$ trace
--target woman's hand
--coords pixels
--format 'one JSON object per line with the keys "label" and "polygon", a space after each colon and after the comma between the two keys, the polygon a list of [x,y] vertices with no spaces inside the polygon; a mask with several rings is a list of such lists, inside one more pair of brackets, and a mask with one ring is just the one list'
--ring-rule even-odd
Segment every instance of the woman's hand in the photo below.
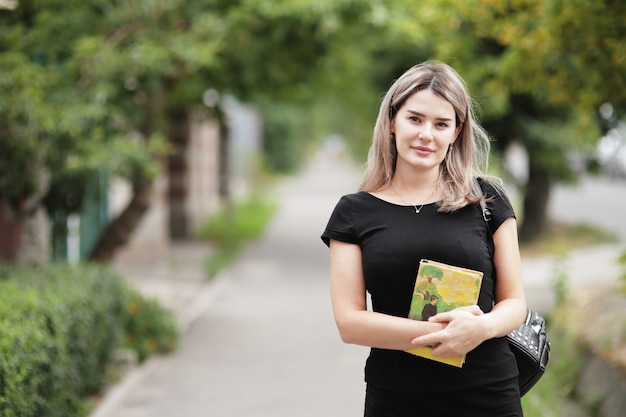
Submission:
{"label": "woman's hand", "polygon": [[[467,306],[459,307],[451,311],[466,311],[476,316],[480,316],[484,314],[484,313],[480,308],[478,305],[470,305],[472,306]],[[440,313],[441,314],[438,315],[446,317],[445,316],[446,313]],[[436,321],[440,322],[439,320]],[[447,320],[442,320],[445,321]]]}
{"label": "woman's hand", "polygon": [[440,313],[430,318],[429,322],[439,323],[445,326],[442,330],[418,337],[412,340],[412,344],[416,347],[425,346],[433,346],[433,355],[442,357],[459,356],[465,354],[474,349],[485,340],[489,338],[485,321],[481,319],[484,314],[477,305],[458,308],[448,312]]}

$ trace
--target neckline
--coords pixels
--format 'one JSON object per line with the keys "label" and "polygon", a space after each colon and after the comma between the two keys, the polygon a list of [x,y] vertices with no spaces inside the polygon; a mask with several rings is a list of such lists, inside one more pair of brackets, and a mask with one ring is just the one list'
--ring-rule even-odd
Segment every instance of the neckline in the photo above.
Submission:
{"label": "neckline", "polygon": [[[404,207],[414,209],[415,205],[403,204],[395,203],[382,198],[372,194],[369,192],[365,191],[361,191],[361,193],[365,194],[376,200],[380,201],[389,205],[395,206],[398,207]],[[440,200],[432,202],[423,204],[424,205],[417,205],[419,206],[417,207],[422,206],[422,208],[438,204],[442,200]]]}

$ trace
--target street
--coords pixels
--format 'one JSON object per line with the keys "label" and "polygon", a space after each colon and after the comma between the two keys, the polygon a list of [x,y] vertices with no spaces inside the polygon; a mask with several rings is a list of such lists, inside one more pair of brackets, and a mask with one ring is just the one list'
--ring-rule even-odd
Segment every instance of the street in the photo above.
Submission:
{"label": "street", "polygon": [[554,189],[549,208],[550,215],[554,218],[567,222],[582,222],[601,227],[616,234],[621,242],[626,242],[626,180],[611,180],[605,177],[585,177],[579,186],[565,187],[560,185]]}

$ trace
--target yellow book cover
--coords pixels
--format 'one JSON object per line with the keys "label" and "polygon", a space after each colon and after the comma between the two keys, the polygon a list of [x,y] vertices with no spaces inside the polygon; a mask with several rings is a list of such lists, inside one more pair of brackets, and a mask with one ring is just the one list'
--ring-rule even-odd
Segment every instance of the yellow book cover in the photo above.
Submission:
{"label": "yellow book cover", "polygon": [[[409,314],[410,319],[426,321],[430,317],[438,313],[452,310],[458,307],[476,305],[478,300],[483,274],[482,272],[450,265],[426,259],[421,259],[419,266],[413,293]],[[432,347],[420,347],[407,350],[409,353],[458,367],[462,367],[465,360],[465,355],[457,357],[439,357],[432,355]]]}

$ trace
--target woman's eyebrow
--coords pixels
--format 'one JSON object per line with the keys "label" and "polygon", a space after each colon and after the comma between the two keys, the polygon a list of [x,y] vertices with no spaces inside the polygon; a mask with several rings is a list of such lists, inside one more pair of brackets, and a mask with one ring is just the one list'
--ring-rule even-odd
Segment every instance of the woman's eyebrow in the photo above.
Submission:
{"label": "woman's eyebrow", "polygon": [[[407,112],[413,115],[421,117],[425,117],[425,115],[424,114],[414,110],[407,109]],[[441,121],[452,122],[453,120],[453,119],[446,117],[435,117],[436,120]]]}

